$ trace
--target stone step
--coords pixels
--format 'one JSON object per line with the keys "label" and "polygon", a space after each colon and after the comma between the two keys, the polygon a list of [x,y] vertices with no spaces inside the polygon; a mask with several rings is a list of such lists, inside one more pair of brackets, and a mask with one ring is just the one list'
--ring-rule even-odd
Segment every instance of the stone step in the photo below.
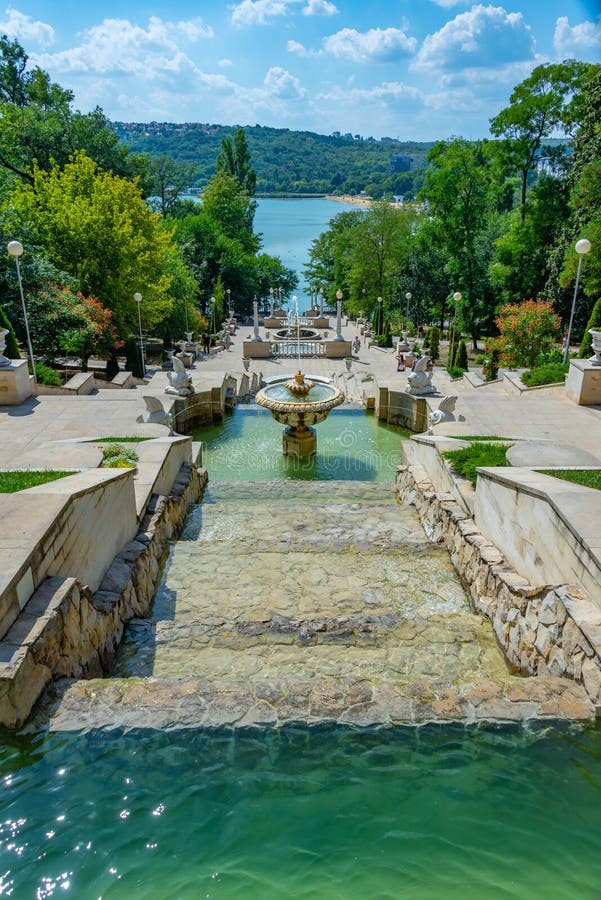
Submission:
{"label": "stone step", "polygon": [[259,482],[231,481],[218,481],[210,480],[205,495],[203,503],[205,507],[221,502],[250,501],[258,506],[266,502],[277,504],[313,505],[335,499],[335,502],[357,504],[383,503],[398,504],[393,483],[344,480],[334,480],[321,482],[297,480],[268,480]]}
{"label": "stone step", "polygon": [[179,730],[189,728],[279,726],[301,722],[311,725],[326,723],[360,726],[384,726],[421,725],[427,723],[514,723],[532,720],[591,719],[594,715],[591,703],[581,685],[562,678],[518,678],[507,675],[477,679],[462,678],[454,683],[444,678],[417,678],[399,685],[385,678],[368,681],[354,675],[336,675],[290,678],[286,681],[274,681],[260,677],[237,680],[218,676],[172,679],[112,679],[54,682],[29,723],[29,730],[73,731],[144,728]]}

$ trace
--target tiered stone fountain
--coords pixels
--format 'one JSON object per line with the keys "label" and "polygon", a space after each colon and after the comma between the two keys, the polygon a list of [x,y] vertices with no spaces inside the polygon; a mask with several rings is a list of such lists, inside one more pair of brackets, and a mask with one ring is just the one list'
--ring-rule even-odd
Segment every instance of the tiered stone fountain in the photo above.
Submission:
{"label": "tiered stone fountain", "polygon": [[324,420],[332,409],[344,402],[344,395],[340,389],[326,382],[306,379],[300,368],[300,337],[301,331],[299,327],[297,300],[294,296],[292,309],[289,319],[289,331],[296,329],[298,370],[293,379],[277,381],[258,392],[255,399],[258,404],[270,410],[275,420],[287,426],[283,436],[283,455],[302,457],[315,454],[317,445],[316,432],[312,426]]}

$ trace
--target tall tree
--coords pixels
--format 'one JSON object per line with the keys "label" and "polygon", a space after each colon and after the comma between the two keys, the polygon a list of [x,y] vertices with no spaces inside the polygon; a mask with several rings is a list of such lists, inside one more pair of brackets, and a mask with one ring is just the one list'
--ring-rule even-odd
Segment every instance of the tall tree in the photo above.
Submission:
{"label": "tall tree", "polygon": [[519,172],[521,183],[521,220],[524,221],[528,179],[543,140],[559,129],[567,133],[574,128],[582,111],[580,93],[590,75],[590,65],[573,60],[555,64],[544,64],[536,67],[528,78],[515,87],[510,97],[510,104],[490,120],[491,133],[505,139],[500,149],[509,167]]}
{"label": "tall tree", "polygon": [[488,265],[491,256],[496,195],[491,182],[487,145],[482,142],[471,143],[457,138],[451,142],[438,142],[429,153],[430,164],[421,194],[428,202],[440,243],[446,254],[445,270],[449,278],[449,287],[462,293],[460,312],[462,322],[469,331],[475,346],[481,329],[494,319],[494,305],[488,274]]}
{"label": "tall tree", "polygon": [[236,178],[240,188],[247,193],[250,197],[254,196],[256,185],[256,174],[251,164],[251,156],[244,131],[241,127],[236,131],[233,140],[228,136],[223,138],[221,142],[221,150],[216,161],[216,170]]}

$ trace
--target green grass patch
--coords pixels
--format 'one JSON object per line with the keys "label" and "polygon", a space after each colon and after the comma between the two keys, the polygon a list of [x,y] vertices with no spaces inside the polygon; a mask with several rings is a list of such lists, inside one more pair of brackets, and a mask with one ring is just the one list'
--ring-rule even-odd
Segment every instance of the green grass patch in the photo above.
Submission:
{"label": "green grass patch", "polygon": [[103,437],[86,441],[88,443],[136,443],[151,440],[154,438],[147,436],[143,437],[137,436],[131,436],[129,437]]}
{"label": "green grass patch", "polygon": [[477,477],[476,467],[481,466],[507,466],[506,452],[511,445],[499,443],[488,443],[476,441],[470,447],[455,450],[443,451],[442,455],[450,462],[452,467],[457,473],[466,478],[475,485]]}
{"label": "green grass patch", "polygon": [[512,442],[512,443],[516,441],[516,439],[512,437],[491,435],[469,435],[465,436],[461,435],[450,435],[449,437],[459,440],[475,442],[493,442],[497,441]]}
{"label": "green grass patch", "polygon": [[601,469],[595,470],[539,470],[542,474],[546,474],[556,478],[596,489],[601,491]]}
{"label": "green grass patch", "polygon": [[60,471],[47,470],[43,471],[14,471],[0,472],[0,493],[12,493],[54,481],[68,476],[74,474],[74,471]]}

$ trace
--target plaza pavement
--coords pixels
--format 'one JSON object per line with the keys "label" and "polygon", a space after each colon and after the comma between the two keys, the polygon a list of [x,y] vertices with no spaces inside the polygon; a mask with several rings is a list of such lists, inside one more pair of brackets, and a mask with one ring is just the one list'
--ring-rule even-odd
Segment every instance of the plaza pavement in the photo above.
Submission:
{"label": "plaza pavement", "polygon": [[[144,393],[165,399],[166,373],[149,366],[150,384],[138,383],[133,390],[101,390],[89,396],[38,396],[17,407],[0,406],[0,468],[25,468],[85,466],[84,448],[72,445],[77,439],[137,435],[165,435],[165,427],[136,423],[137,417],[145,412]],[[435,427],[435,433],[452,435],[487,434],[543,441],[551,449],[554,444],[586,451],[601,461],[601,407],[579,407],[566,397],[563,387],[546,388],[520,393],[502,381],[474,388],[464,380],[451,381],[444,368],[435,367],[433,381],[440,395],[457,394],[456,421]],[[242,344],[252,336],[252,328],[241,326],[235,335],[230,351],[222,351],[198,360],[190,373],[197,390],[220,384],[226,371],[242,376]],[[364,341],[353,365],[353,376],[358,384],[365,375],[371,375],[380,384],[395,390],[405,390],[408,373],[397,373],[394,351],[366,347]],[[301,361],[305,373],[329,377],[346,372],[343,360],[318,358]],[[295,360],[252,360],[250,371],[262,372],[264,378],[290,373],[297,369]],[[352,324],[343,327],[344,338],[351,341],[358,332]],[[435,409],[440,398],[434,397],[428,401]],[[539,464],[552,464],[551,460],[536,459]]]}

